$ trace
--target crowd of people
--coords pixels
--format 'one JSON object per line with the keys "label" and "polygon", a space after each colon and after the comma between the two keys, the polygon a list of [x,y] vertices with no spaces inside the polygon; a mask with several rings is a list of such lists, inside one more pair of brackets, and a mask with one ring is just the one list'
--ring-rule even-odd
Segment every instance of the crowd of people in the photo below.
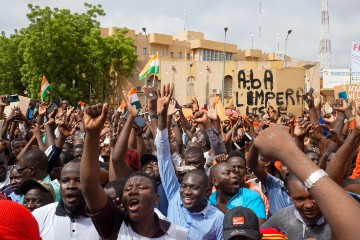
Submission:
{"label": "crowd of people", "polygon": [[173,97],[174,85],[166,84],[160,89],[144,86],[143,91],[149,101],[143,109],[136,109],[123,91],[126,109],[112,108],[105,103],[86,107],[72,106],[66,99],[55,104],[31,102],[27,113],[23,113],[15,107],[7,117],[3,111],[9,104],[7,96],[0,96],[0,119],[2,124],[0,146],[0,239],[188,239],[192,240],[205,239],[287,239],[294,240],[359,239],[360,223],[357,219],[360,212],[360,155],[358,151],[360,143],[360,107],[343,99],[334,100],[331,104],[333,112],[325,114],[320,96],[315,95],[304,95],[305,108],[300,116],[289,113],[282,116],[269,102],[264,116],[243,115],[233,106],[224,108],[219,101],[201,107],[195,97],[191,104],[182,105]]}

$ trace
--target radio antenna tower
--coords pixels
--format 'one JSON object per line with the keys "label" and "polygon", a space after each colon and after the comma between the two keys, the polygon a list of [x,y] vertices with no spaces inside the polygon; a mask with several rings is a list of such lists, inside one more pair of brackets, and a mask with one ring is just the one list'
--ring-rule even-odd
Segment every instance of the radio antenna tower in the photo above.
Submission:
{"label": "radio antenna tower", "polygon": [[320,65],[321,73],[324,69],[328,68],[331,68],[331,52],[332,54],[331,47],[331,42],[329,30],[329,19],[328,4],[328,0],[322,0],[322,10],[321,19],[320,38],[319,55],[320,61]]}
{"label": "radio antenna tower", "polygon": [[186,13],[186,9],[184,9],[184,31],[188,30],[188,26],[187,17],[188,14]]}

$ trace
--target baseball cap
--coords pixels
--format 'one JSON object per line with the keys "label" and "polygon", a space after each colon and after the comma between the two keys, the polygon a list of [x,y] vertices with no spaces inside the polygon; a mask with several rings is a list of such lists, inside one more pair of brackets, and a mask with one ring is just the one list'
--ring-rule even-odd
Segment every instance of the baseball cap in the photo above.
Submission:
{"label": "baseball cap", "polygon": [[229,210],[225,215],[223,224],[223,228],[224,232],[223,233],[224,240],[227,240],[235,236],[244,236],[255,240],[259,239],[260,234],[259,231],[259,224],[258,219],[255,213],[251,209],[239,206]]}
{"label": "baseball cap", "polygon": [[47,191],[50,192],[50,193],[54,200],[55,200],[56,197],[54,189],[51,183],[46,182],[41,180],[37,181],[33,179],[26,179],[25,182],[24,180],[20,186],[20,193],[22,194],[26,194],[29,189],[33,187],[37,187]]}
{"label": "baseball cap", "polygon": [[158,160],[156,156],[152,154],[148,153],[143,154],[140,158],[141,166],[145,165],[148,161],[152,160],[157,162]]}

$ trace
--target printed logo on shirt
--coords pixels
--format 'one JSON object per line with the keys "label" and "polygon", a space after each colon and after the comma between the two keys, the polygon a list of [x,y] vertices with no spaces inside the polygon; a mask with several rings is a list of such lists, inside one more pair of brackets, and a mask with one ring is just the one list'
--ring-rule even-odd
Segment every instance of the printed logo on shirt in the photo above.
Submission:
{"label": "printed logo on shirt", "polygon": [[244,223],[244,217],[233,217],[232,220],[233,225],[243,225]]}

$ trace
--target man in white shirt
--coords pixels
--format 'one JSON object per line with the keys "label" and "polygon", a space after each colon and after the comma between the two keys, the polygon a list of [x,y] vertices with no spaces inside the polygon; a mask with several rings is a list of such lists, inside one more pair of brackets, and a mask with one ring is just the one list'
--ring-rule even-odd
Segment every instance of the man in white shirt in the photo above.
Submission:
{"label": "man in white shirt", "polygon": [[[84,144],[84,149],[81,161],[81,179],[84,197],[93,222],[100,236],[105,239],[187,239],[187,230],[181,227],[159,218],[154,212],[154,207],[159,201],[159,197],[157,193],[157,188],[155,180],[147,174],[142,172],[136,172],[130,175],[124,186],[123,203],[124,211],[120,210],[106,195],[100,184],[99,179],[100,170],[98,158],[98,149],[100,138],[100,133],[103,127],[107,117],[108,106],[105,104],[85,108],[84,121],[86,132],[86,136]],[[129,114],[127,121],[133,121],[137,115],[135,107],[130,104],[125,93],[124,96]]]}
{"label": "man in white shirt", "polygon": [[58,239],[64,240],[69,239],[99,239],[97,234],[90,236],[91,231],[92,233],[97,231],[92,230],[94,227],[90,217],[85,213],[86,205],[82,193],[80,181],[80,161],[75,159],[66,164],[61,171],[60,190],[61,198],[59,202],[52,203],[37,209],[33,211],[33,214],[39,224],[41,236],[43,240]]}

